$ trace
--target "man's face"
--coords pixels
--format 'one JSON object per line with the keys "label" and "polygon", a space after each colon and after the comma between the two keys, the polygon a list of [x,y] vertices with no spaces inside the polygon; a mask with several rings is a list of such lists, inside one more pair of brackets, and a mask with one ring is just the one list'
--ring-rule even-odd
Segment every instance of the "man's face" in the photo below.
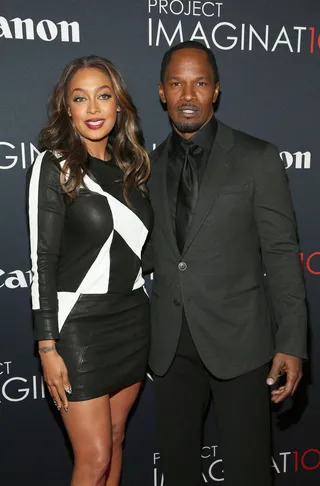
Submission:
{"label": "man's face", "polygon": [[204,125],[209,121],[213,114],[213,106],[219,94],[219,84],[215,83],[213,70],[205,51],[193,48],[186,48],[174,52],[164,74],[164,82],[159,84],[159,95],[162,102],[166,103],[169,116],[176,131],[181,135],[188,139],[193,135]]}

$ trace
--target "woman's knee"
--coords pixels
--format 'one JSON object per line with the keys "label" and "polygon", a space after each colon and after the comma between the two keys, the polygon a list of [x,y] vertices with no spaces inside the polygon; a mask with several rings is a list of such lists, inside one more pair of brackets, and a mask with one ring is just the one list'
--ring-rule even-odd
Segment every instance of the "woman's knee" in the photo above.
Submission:
{"label": "woman's knee", "polygon": [[83,450],[77,454],[75,454],[75,465],[85,470],[87,474],[93,478],[102,478],[107,472],[110,464],[111,458],[111,446],[109,447],[98,445]]}
{"label": "woman's knee", "polygon": [[95,470],[99,473],[106,473],[109,467],[111,459],[111,446],[110,448],[101,450],[95,452],[95,456],[93,460],[93,465]]}
{"label": "woman's knee", "polygon": [[116,423],[112,423],[112,438],[113,448],[116,448],[121,447],[124,440],[125,434],[125,423],[121,422],[114,422]]}

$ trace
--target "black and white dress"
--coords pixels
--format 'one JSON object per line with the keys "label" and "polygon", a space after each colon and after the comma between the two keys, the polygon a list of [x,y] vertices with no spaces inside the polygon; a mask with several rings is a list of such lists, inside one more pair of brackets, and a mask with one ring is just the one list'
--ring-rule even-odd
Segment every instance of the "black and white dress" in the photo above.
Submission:
{"label": "black and white dress", "polygon": [[45,151],[39,155],[28,172],[28,210],[33,281],[31,289],[35,336],[36,340],[55,339],[57,350],[66,363],[72,388],[71,400],[86,400],[114,392],[143,379],[146,371],[149,346],[149,303],[141,270],[141,252],[149,231],[152,217],[149,202],[138,190],[131,191],[129,208],[123,197],[123,174],[113,159],[106,162],[92,157],[88,159],[89,175],[84,175],[84,185],[80,189],[74,202],[63,192],[60,182],[60,169],[64,160],[58,154]]}

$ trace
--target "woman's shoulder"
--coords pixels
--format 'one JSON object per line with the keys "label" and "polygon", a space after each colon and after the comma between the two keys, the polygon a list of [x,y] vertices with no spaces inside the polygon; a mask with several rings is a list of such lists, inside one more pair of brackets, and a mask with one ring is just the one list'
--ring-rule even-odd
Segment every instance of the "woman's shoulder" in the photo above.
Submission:
{"label": "woman's shoulder", "polygon": [[36,167],[44,167],[48,170],[55,170],[54,168],[60,170],[65,162],[65,158],[61,152],[54,150],[56,151],[48,150],[44,150],[38,154],[31,166],[29,170]]}
{"label": "woman's shoulder", "polygon": [[38,154],[34,161],[30,167],[27,172],[27,176],[32,177],[37,176],[39,177],[41,173],[41,178],[44,179],[60,178],[61,169],[64,163],[65,158],[63,156],[59,151],[44,150]]}

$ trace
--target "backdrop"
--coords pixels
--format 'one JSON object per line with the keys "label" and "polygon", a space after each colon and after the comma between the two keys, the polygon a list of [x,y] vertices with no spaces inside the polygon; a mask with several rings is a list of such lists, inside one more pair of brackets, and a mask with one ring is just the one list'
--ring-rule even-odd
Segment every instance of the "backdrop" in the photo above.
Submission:
{"label": "backdrop", "polygon": [[[108,57],[116,63],[123,73],[141,117],[148,149],[161,142],[171,128],[158,100],[157,87],[161,58],[170,45],[188,39],[200,40],[214,51],[220,66],[222,94],[218,117],[232,126],[277,144],[287,171],[294,200],[301,245],[301,262],[307,286],[310,317],[310,358],[305,371],[305,380],[294,401],[273,409],[274,429],[274,449],[270,464],[274,472],[277,486],[320,486],[319,404],[320,329],[319,322],[320,232],[318,221],[320,199],[319,144],[320,18],[319,0],[278,0],[274,2],[263,0],[183,1],[177,0],[59,0],[50,3],[39,0],[0,0],[0,203],[1,207],[0,278],[1,319],[0,336],[0,482],[2,486],[25,484],[53,486],[70,484],[71,455],[58,415],[45,395],[38,363],[34,350],[29,302],[30,271],[25,218],[25,173],[37,154],[37,136],[46,119],[48,97],[64,66],[75,57],[92,54]],[[164,486],[155,437],[153,383],[147,377],[144,390],[129,424],[126,442],[122,486]],[[206,425],[205,442],[202,453],[204,480],[209,485],[223,481],[223,469],[219,448],[215,436],[214,414],[211,409]]]}

